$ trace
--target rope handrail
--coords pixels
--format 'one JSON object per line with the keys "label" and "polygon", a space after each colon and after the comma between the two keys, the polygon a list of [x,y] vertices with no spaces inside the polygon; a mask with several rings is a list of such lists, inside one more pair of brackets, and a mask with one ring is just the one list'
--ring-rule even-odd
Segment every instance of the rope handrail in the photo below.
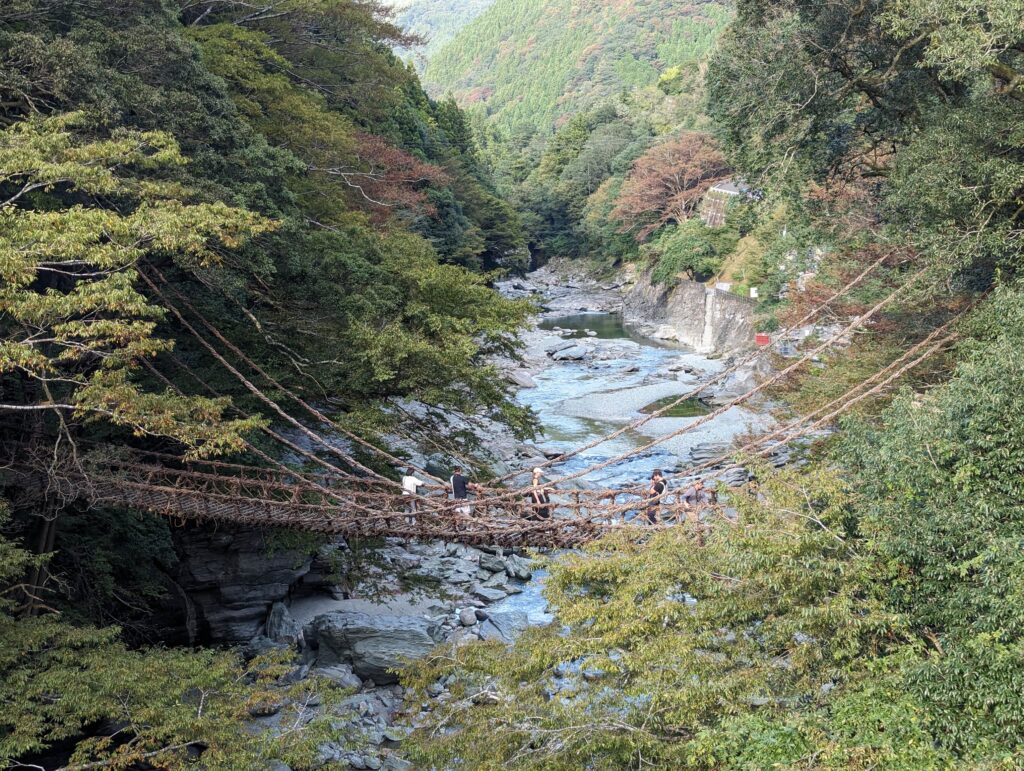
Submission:
{"label": "rope handrail", "polygon": [[[220,342],[275,388],[279,389],[317,419],[337,430],[354,442],[391,463],[398,465],[413,465],[374,445],[335,421],[320,410],[312,406],[300,396],[282,384],[229,340],[195,308],[193,304],[172,285],[154,265],[150,268],[156,273],[158,277],[182,303],[216,338]],[[443,481],[423,469],[416,470],[439,483]],[[377,475],[376,473],[360,465],[361,470]],[[175,315],[181,318],[178,312],[172,308]],[[161,295],[165,302],[167,296]]]}
{"label": "rope handrail", "polygon": [[[650,494],[642,485],[596,489],[550,489],[609,467],[694,430],[782,380],[870,320],[927,273],[922,268],[899,287],[782,370],[703,417],[647,443],[548,482],[549,495],[543,503],[530,495],[536,488],[500,488],[477,486],[478,497],[469,501],[407,494],[397,482],[364,466],[293,417],[222,356],[171,303],[168,309],[248,390],[312,440],[330,450],[362,475],[341,469],[266,427],[270,437],[324,467],[324,471],[295,470],[247,442],[248,448],[270,466],[180,457],[148,450],[87,454],[88,463],[67,464],[66,478],[78,484],[78,494],[96,501],[117,502],[171,516],[301,528],[356,536],[379,535],[450,540],[498,545],[574,546],[618,530],[650,534],[652,525],[638,527],[652,512],[665,520],[691,518],[695,507],[677,493]],[[879,392],[959,338],[953,327],[977,302],[960,311],[897,358],[826,404],[744,444],[737,449],[689,467],[679,474],[694,473],[732,461],[742,453],[762,454],[807,435]],[[217,337],[271,384],[280,385],[215,331]],[[292,396],[326,424],[337,425],[327,416]],[[846,291],[887,258],[883,257],[846,286]],[[166,301],[159,287],[143,273],[151,289]],[[550,460],[549,465],[572,455],[568,453]],[[381,451],[397,463],[405,463]]]}
{"label": "rope handrail", "polygon": [[[551,481],[550,485],[562,484],[587,476],[650,450],[672,439],[692,431],[719,417],[727,411],[746,402],[772,385],[787,377],[844,337],[865,324],[927,273],[927,268],[922,268],[901,286],[807,353],[782,370],[708,414],[678,429],[655,438],[645,444],[563,476]],[[492,500],[505,499],[523,494],[521,489],[492,496]]]}

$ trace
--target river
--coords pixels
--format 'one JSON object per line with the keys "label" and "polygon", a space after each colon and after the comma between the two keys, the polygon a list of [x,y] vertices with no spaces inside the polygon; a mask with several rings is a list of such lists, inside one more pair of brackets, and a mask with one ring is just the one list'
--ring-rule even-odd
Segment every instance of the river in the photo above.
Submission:
{"label": "river", "polygon": [[[543,433],[537,445],[548,456],[570,451],[636,422],[647,413],[688,392],[723,369],[725,361],[701,355],[680,346],[646,339],[624,325],[618,313],[603,311],[565,313],[557,307],[546,312],[525,339],[524,357],[535,387],[521,387],[516,400],[535,411]],[[702,446],[724,447],[741,434],[766,428],[771,419],[744,407],[734,407],[698,428],[571,483],[581,487],[624,488],[643,484],[657,467],[667,474],[670,490],[682,490],[688,480],[683,470],[691,463],[691,451]],[[689,399],[680,408],[546,469],[548,480],[572,473],[649,444],[651,440],[682,428],[712,410],[710,403]],[[511,596],[494,606],[494,611],[525,611],[533,624],[553,620],[543,596],[544,571],[538,571],[521,594]],[[562,345],[569,340],[582,348],[582,357],[556,361],[550,352]]]}
{"label": "river", "polygon": [[[683,395],[721,371],[726,362],[676,346],[645,339],[624,326],[616,313],[557,315],[557,311],[544,316],[526,342],[526,356],[536,388],[521,388],[517,401],[535,411],[543,432],[539,447],[546,456],[566,452],[632,424],[656,408]],[[656,467],[670,474],[681,472],[690,464],[693,448],[710,445],[725,446],[741,434],[766,428],[771,419],[744,407],[734,407],[690,433],[683,434],[584,478],[583,487],[624,487],[644,481]],[[712,410],[708,403],[689,400],[669,414],[652,419],[549,469],[550,477],[572,473],[643,446],[692,422]],[[548,352],[564,341],[571,341],[583,349],[582,358],[555,362]]]}

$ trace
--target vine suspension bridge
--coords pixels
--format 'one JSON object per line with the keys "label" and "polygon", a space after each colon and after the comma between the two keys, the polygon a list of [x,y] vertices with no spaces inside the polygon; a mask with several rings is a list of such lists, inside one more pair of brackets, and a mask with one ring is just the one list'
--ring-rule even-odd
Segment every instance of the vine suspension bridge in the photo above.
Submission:
{"label": "vine suspension bridge", "polygon": [[[36,458],[27,446],[5,448],[9,471],[53,492],[63,500],[84,499],[94,504],[136,508],[182,521],[222,522],[248,526],[293,528],[354,538],[393,537],[509,547],[574,547],[613,532],[649,533],[651,529],[682,521],[693,512],[679,497],[668,493],[659,501],[661,525],[636,525],[646,518],[637,515],[651,503],[639,489],[557,489],[700,427],[732,407],[745,402],[786,377],[869,322],[924,274],[917,272],[896,290],[771,377],[713,412],[639,447],[545,483],[551,490],[549,517],[539,518],[528,500],[531,488],[511,486],[518,473],[478,486],[476,498],[469,502],[446,500],[442,482],[423,471],[440,495],[405,496],[398,482],[366,466],[321,433],[289,414],[253,382],[261,379],[278,392],[285,393],[333,436],[341,435],[395,467],[408,464],[344,428],[276,381],[215,329],[155,268],[141,276],[182,325],[230,373],[290,427],[305,436],[319,452],[311,452],[273,429],[262,429],[273,440],[303,459],[305,470],[293,468],[250,444],[248,449],[265,463],[261,466],[182,458],[164,454],[100,446],[81,452],[50,453]],[[737,465],[736,457],[765,455],[784,445],[816,433],[862,401],[891,387],[900,377],[958,339],[953,327],[965,309],[891,362],[831,402],[751,440],[732,451],[677,472],[679,478]],[[543,463],[553,467],[663,414],[767,353],[763,348],[748,354],[707,382],[630,425]],[[884,262],[884,256],[789,328],[789,332],[814,319]],[[211,394],[215,390],[189,371]]]}

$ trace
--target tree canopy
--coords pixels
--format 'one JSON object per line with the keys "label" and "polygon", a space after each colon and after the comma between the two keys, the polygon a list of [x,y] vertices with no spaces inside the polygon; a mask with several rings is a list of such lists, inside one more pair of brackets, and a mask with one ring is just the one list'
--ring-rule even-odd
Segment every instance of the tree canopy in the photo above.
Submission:
{"label": "tree canopy", "polygon": [[[330,726],[300,705],[332,698],[317,681],[293,688],[281,678],[293,669],[287,660],[244,660],[239,653],[146,647],[159,637],[157,612],[173,589],[170,525],[136,511],[90,507],[69,484],[92,456],[143,448],[191,458],[229,455],[256,463],[294,461],[274,438],[282,414],[308,399],[370,448],[409,415],[399,407],[427,403],[418,431],[430,431],[432,421],[496,419],[522,435],[532,431],[532,416],[512,401],[510,388],[489,363],[492,353],[515,354],[517,335],[532,310],[528,303],[505,300],[488,286],[498,273],[523,269],[527,252],[518,214],[500,198],[480,161],[465,117],[452,101],[432,101],[390,46],[411,43],[383,4],[366,0],[287,0],[262,9],[236,1],[80,3],[74,0],[16,0],[0,8],[0,442],[3,449],[0,535],[0,763],[46,757],[74,767],[184,767],[200,760],[208,768],[257,768],[278,760],[309,767]],[[295,731],[252,736],[251,716],[284,701]],[[476,452],[472,430],[453,435],[451,453]],[[385,475],[395,473],[375,457],[363,459]],[[243,368],[260,395],[236,375]]]}
{"label": "tree canopy", "polygon": [[[681,525],[637,543],[612,538],[551,561],[547,594],[557,618],[548,628],[529,630],[511,649],[492,643],[443,650],[407,678],[418,694],[442,677],[454,694],[417,733],[417,760],[442,767],[458,758],[479,768],[1012,768],[1024,758],[1020,692],[1021,417],[1021,227],[1024,11],[1019,2],[776,2],[742,0],[705,73],[708,125],[728,166],[759,194],[712,233],[694,220],[661,223],[643,248],[663,282],[720,249],[716,270],[744,270],[763,290],[762,324],[798,319],[875,260],[883,267],[828,310],[833,319],[851,317],[900,286],[905,296],[844,350],[803,368],[773,395],[802,411],[821,406],[954,318],[959,344],[931,360],[892,398],[872,399],[836,426],[836,433],[798,447],[804,464],[775,472],[752,461],[757,487],[720,491],[727,507],[704,527]],[[633,155],[624,175],[603,180],[583,207],[584,225],[623,255],[601,221],[637,194],[629,186],[648,151]],[[583,146],[587,139],[568,133],[547,145],[547,154]],[[631,210],[655,219],[668,208],[637,206]],[[650,165],[654,175],[672,167],[672,158]],[[667,94],[679,73],[667,74],[661,85]]]}

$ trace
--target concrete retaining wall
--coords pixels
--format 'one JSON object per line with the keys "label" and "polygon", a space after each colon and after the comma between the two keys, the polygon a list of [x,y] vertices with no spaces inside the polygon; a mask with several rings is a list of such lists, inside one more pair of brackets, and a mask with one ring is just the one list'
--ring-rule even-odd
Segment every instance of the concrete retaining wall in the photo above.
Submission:
{"label": "concrete retaining wall", "polygon": [[627,323],[638,324],[654,337],[676,340],[702,353],[727,352],[749,347],[754,343],[754,300],[712,288],[697,282],[682,280],[672,289],[652,283],[648,274],[640,277],[624,298],[623,315]]}

